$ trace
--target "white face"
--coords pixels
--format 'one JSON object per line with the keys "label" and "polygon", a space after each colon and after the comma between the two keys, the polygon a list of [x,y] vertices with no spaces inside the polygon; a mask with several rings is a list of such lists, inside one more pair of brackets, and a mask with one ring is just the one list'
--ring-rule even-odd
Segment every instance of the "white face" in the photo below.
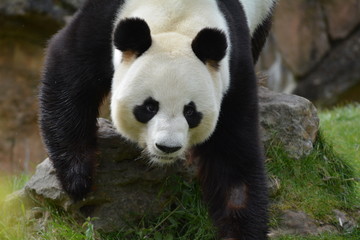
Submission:
{"label": "white face", "polygon": [[210,137],[215,128],[219,113],[222,91],[220,75],[216,69],[203,63],[196,57],[191,48],[192,39],[173,33],[164,33],[152,37],[153,41],[151,47],[139,57],[127,53],[122,54],[116,49],[116,55],[123,60],[115,64],[115,72],[113,80],[111,108],[111,115],[116,128],[124,136],[140,145],[153,162],[161,164],[172,163],[175,159],[183,158],[187,149],[196,144],[203,142]]}

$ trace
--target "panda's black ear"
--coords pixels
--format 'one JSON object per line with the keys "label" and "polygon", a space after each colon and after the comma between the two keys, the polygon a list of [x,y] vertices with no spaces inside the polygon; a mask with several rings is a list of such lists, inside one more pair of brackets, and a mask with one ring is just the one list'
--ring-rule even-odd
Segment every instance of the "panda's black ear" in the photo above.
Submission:
{"label": "panda's black ear", "polygon": [[117,49],[123,52],[127,52],[135,54],[139,56],[149,49],[152,43],[152,40],[149,26],[143,19],[137,18],[126,18],[128,19],[121,20],[116,27],[114,34],[114,44]]}
{"label": "panda's black ear", "polygon": [[218,63],[223,59],[226,54],[227,44],[227,40],[225,34],[220,30],[212,28],[205,28],[200,31],[192,42],[192,49],[197,57],[206,64],[207,63],[217,68]]}

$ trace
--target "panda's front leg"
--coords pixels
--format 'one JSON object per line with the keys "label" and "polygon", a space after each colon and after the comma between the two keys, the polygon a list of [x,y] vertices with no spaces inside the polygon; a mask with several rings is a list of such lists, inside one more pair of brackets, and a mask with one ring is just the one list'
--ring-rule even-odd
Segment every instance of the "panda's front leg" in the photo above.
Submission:
{"label": "panda's front leg", "polygon": [[[219,239],[234,240],[263,240],[267,239],[268,228],[267,227],[267,204],[268,206],[266,183],[263,171],[260,165],[258,170],[252,169],[248,169],[244,171],[245,166],[241,169],[233,165],[222,165],[227,163],[221,161],[222,157],[217,159],[209,157],[201,160],[199,176],[202,187],[202,190],[205,202],[208,206],[210,215],[217,230]],[[250,173],[243,173],[248,170]]]}
{"label": "panda's front leg", "polygon": [[[267,227],[267,204],[266,189],[255,185],[258,185],[249,183],[248,184],[242,183],[232,187],[226,190],[224,202],[225,204],[223,213],[219,217],[215,219],[216,226],[218,227],[220,236],[222,239],[235,240],[263,240],[267,239],[268,230]],[[254,177],[251,180],[259,183],[263,181]]]}
{"label": "panda's front leg", "polygon": [[97,125],[98,109],[103,99],[110,91],[113,72],[111,43],[112,39],[112,24],[121,0],[92,0],[85,2],[81,9],[75,14],[70,23],[52,38],[48,47],[40,91],[40,125],[42,136],[50,158],[56,171],[57,176],[64,190],[75,200],[81,199],[91,190],[94,165],[96,159]]}
{"label": "panda's front leg", "polygon": [[214,133],[208,141],[196,147],[194,151],[199,160],[199,178],[202,188],[204,199],[209,208],[209,212],[216,228],[220,239],[235,240],[263,240],[267,239],[268,228],[267,223],[268,219],[267,212],[268,201],[267,184],[264,166],[264,159],[258,136],[258,126],[256,100],[253,103],[249,100],[245,106],[240,104],[236,109],[233,105],[238,98],[238,103],[245,102],[237,96],[233,96],[229,95],[225,98],[221,115],[216,129]]}
{"label": "panda's front leg", "polygon": [[97,119],[99,106],[103,98],[110,89],[110,80],[105,78],[100,78],[94,79],[95,75],[91,72],[87,71],[86,66],[71,63],[74,56],[68,55],[58,49],[61,45],[56,38],[61,37],[61,35],[54,38],[50,47],[40,90],[40,126],[43,139],[45,145],[50,159],[56,171],[57,176],[64,190],[75,200],[80,200],[91,190],[92,182],[93,169],[96,157],[97,133]]}
{"label": "panda's front leg", "polygon": [[45,74],[40,91],[40,102],[41,106],[40,115],[40,123],[43,139],[46,146],[49,157],[52,162],[59,180],[64,190],[75,200],[80,200],[91,190],[92,182],[93,168],[96,156],[96,134],[97,130],[96,121],[100,101],[93,100],[94,90],[86,88],[86,93],[83,85],[81,88],[78,83],[74,82],[72,86],[58,80],[57,81],[53,71]]}

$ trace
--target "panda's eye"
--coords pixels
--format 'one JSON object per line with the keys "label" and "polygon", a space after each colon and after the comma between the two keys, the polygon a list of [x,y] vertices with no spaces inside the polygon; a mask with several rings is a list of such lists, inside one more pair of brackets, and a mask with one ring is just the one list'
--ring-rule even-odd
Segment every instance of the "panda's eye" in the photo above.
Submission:
{"label": "panda's eye", "polygon": [[136,120],[142,123],[146,123],[150,121],[157,113],[159,109],[159,102],[150,97],[144,101],[142,105],[138,105],[134,108],[133,113],[135,117]]}
{"label": "panda's eye", "polygon": [[194,102],[190,102],[189,104],[185,105],[183,110],[183,114],[187,122],[188,122],[189,128],[193,128],[197,127],[200,123],[202,118],[202,113],[197,111],[196,108],[196,106]]}
{"label": "panda's eye", "polygon": [[149,104],[148,102],[145,106],[146,110],[150,113],[156,113],[158,110],[158,104],[151,102]]}
{"label": "panda's eye", "polygon": [[185,117],[189,117],[193,115],[195,112],[195,110],[193,106],[190,106],[188,105],[184,107],[184,115]]}

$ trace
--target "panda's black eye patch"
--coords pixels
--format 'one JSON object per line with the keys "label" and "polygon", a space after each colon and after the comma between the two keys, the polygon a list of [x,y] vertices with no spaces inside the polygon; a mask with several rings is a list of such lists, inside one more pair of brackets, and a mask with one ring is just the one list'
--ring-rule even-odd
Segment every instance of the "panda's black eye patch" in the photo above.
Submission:
{"label": "panda's black eye patch", "polygon": [[188,123],[189,127],[189,128],[193,128],[197,127],[200,123],[202,119],[202,113],[197,111],[196,108],[196,106],[194,102],[190,102],[190,103],[184,106],[183,114]]}
{"label": "panda's black eye patch", "polygon": [[157,113],[159,109],[159,102],[150,97],[144,101],[142,105],[138,105],[134,108],[133,113],[137,121],[141,122],[142,123],[146,123],[150,121]]}

